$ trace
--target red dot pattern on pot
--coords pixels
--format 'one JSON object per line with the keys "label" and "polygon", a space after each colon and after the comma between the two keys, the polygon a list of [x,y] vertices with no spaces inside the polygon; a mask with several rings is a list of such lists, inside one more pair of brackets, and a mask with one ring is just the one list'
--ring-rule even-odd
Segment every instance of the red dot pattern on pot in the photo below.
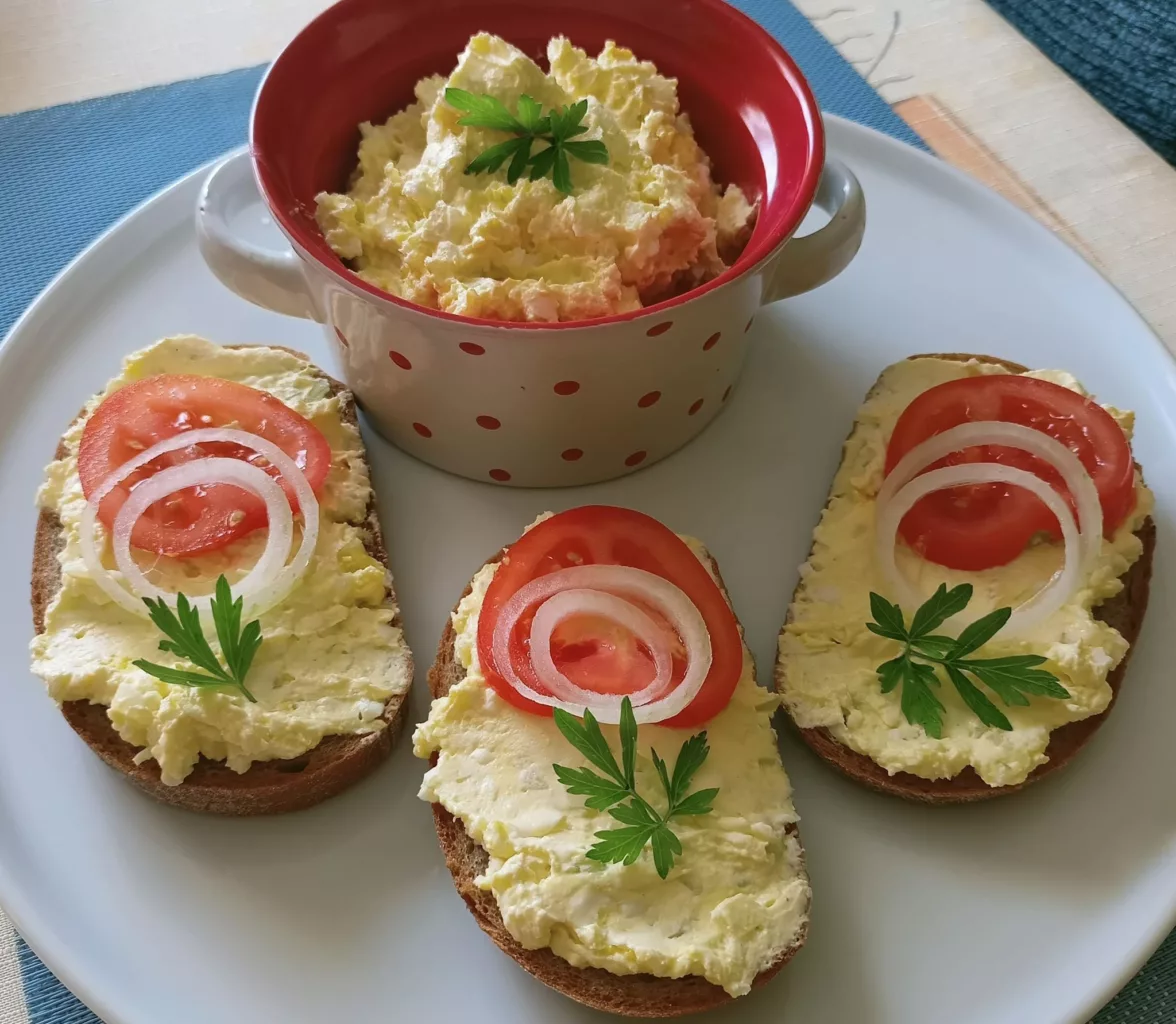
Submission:
{"label": "red dot pattern on pot", "polygon": [[389,357],[395,365],[405,370],[412,370],[412,364],[406,356],[395,350],[389,350]]}
{"label": "red dot pattern on pot", "polygon": [[566,461],[571,462],[578,461],[584,454],[582,450],[578,448],[570,448],[565,450],[561,454],[561,458]]}
{"label": "red dot pattern on pot", "polygon": [[478,415],[476,419],[477,424],[484,429],[491,430],[498,430],[501,426],[501,422],[495,417],[487,415]]}
{"label": "red dot pattern on pot", "polygon": [[562,396],[569,396],[578,392],[581,387],[580,383],[576,381],[567,380],[558,382],[554,385],[553,389],[556,394]]}
{"label": "red dot pattern on pot", "polygon": [[647,393],[638,400],[637,405],[641,408],[647,408],[658,402],[661,397],[661,391],[656,390]]}
{"label": "red dot pattern on pot", "polygon": [[721,402],[726,402],[730,395],[732,390],[732,386],[728,386],[723,393],[721,397]]}
{"label": "red dot pattern on pot", "polygon": [[488,474],[493,480],[501,482],[506,482],[511,479],[511,475],[507,470],[499,468],[494,468],[489,470]]}
{"label": "red dot pattern on pot", "polygon": [[425,438],[432,438],[432,430],[426,425],[419,422],[414,422],[412,425],[415,432]]}
{"label": "red dot pattern on pot", "polygon": [[714,332],[704,343],[702,347],[704,351],[707,351],[714,347],[721,338],[721,332]]}
{"label": "red dot pattern on pot", "polygon": [[748,320],[746,327],[745,328],[745,333],[750,330],[752,326],[754,321],[754,316]]}
{"label": "red dot pattern on pot", "polygon": [[337,337],[339,341],[344,348],[349,348],[349,343],[346,338],[337,326],[334,330]]}
{"label": "red dot pattern on pot", "polygon": [[671,329],[673,325],[673,321],[665,321],[652,327],[646,332],[648,337],[656,337],[666,332]]}
{"label": "red dot pattern on pot", "polygon": [[646,459],[647,455],[647,451],[641,450],[633,453],[624,460],[626,466],[633,467],[638,465]]}
{"label": "red dot pattern on pot", "polygon": [[479,344],[471,342],[463,342],[458,345],[462,351],[470,355],[479,356],[485,354],[485,348]]}
{"label": "red dot pattern on pot", "polygon": [[693,416],[701,409],[704,403],[704,399],[698,398],[689,408],[688,415]]}

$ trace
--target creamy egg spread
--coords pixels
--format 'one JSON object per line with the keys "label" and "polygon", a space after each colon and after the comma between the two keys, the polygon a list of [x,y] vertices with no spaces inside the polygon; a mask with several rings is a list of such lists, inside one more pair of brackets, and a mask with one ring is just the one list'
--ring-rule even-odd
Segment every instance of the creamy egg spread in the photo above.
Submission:
{"label": "creamy egg spread", "polygon": [[[712,814],[674,820],[684,850],[665,881],[657,875],[648,848],[634,865],[603,864],[585,859],[596,832],[616,825],[606,812],[586,809],[583,797],[570,796],[554,775],[553,763],[576,767],[587,764],[548,718],[515,709],[486,684],[477,660],[477,624],[482,601],[498,565],[482,568],[454,615],[455,655],[467,674],[446,696],[434,701],[428,719],[415,730],[414,751],[421,758],[439,755],[423,779],[420,798],[444,805],[489,854],[488,868],[477,884],[493,893],[508,932],[527,949],[547,947],[575,966],[603,968],[616,974],[646,973],[673,978],[698,974],[735,996],[747,993],[755,976],[797,941],[808,915],[810,892],[799,842],[787,829],[798,821],[770,718],[779,701],[755,683],[753,661],[745,649],[743,673],[729,705],[705,726],[711,750],[693,783],[695,788],[719,787]],[[646,795],[660,792],[649,748],[672,759],[690,731],[642,724],[638,734],[637,789]],[[615,753],[620,750],[617,726],[601,726]],[[700,556],[702,546],[687,540]]]}
{"label": "creamy egg spread", "polygon": [[[1029,707],[1000,707],[1014,728],[1008,732],[982,725],[949,684],[935,691],[945,706],[941,739],[932,738],[902,715],[899,689],[882,694],[875,668],[898,653],[895,643],[868,632],[870,590],[889,596],[873,557],[875,498],[882,482],[887,444],[898,417],[916,396],[940,383],[964,377],[1006,372],[996,365],[928,358],[903,361],[888,369],[860,410],[818,527],[779,645],[778,680],[783,700],[799,727],[825,727],[840,743],[868,756],[892,774],[901,771],[929,779],[953,777],[970,764],[990,786],[1015,785],[1045,760],[1051,729],[1101,713],[1113,697],[1107,676],[1126,654],[1128,644],[1115,629],[1093,618],[1092,608],[1122,590],[1121,577],[1141,555],[1142,544],[1135,534],[1153,508],[1152,495],[1136,475],[1137,507],[1109,541],[1104,539],[1096,565],[1064,607],[1020,638],[996,637],[981,649],[983,658],[1030,654],[1046,657],[1044,666],[1072,696],[1067,700],[1032,697]],[[1037,592],[1062,564],[1062,544],[1042,541],[1031,545],[1013,563],[979,572],[954,571],[924,560],[900,542],[897,552],[900,570],[928,597],[939,584],[973,583],[974,595],[965,614],[969,622],[998,607],[1016,606]],[[1087,394],[1070,374],[1058,371],[1036,371],[1028,374]],[[1134,415],[1107,407],[1130,439]]]}
{"label": "creamy egg spread", "polygon": [[[676,80],[661,76],[654,65],[609,42],[595,60],[560,37],[548,43],[549,75],[522,52],[498,37],[481,33],[470,40],[450,77],[429,76],[416,85],[417,101],[381,125],[362,124],[359,163],[347,194],[319,194],[317,219],[330,246],[371,284],[418,304],[464,315],[506,320],[559,321],[582,320],[639,308],[715,277],[745,244],[755,210],[737,186],[721,191],[712,180],[709,160],[696,143],[688,117],[679,111]],[[482,152],[513,137],[504,131],[457,125],[464,114],[444,101],[446,87],[494,97],[515,113],[520,96],[528,95],[546,110],[586,100],[588,133],[578,138],[603,140],[609,152],[607,167],[571,159],[573,194],[564,196],[548,177],[508,184],[506,167],[493,173],[465,174],[465,168]]]}
{"label": "creamy egg spread", "polygon": [[[136,760],[157,760],[164,784],[180,784],[202,754],[242,773],[255,761],[299,756],[330,735],[368,733],[385,727],[380,718],[386,699],[406,691],[411,681],[411,658],[386,597],[389,580],[384,566],[365,551],[365,521],[371,490],[358,429],[341,418],[340,397],[330,395],[327,380],[302,358],[275,348],[228,349],[192,336],[168,338],[128,357],[121,372],[64,435],[65,456],[50,463],[37,502],[58,514],[64,533],[61,588],[47,608],[44,632],[31,641],[32,666],[56,701],[86,700],[108,706],[110,722],[124,740],[141,749]],[[332,465],[320,498],[320,533],[310,568],[289,597],[261,617],[263,642],[247,678],[257,704],[233,692],[164,684],[131,664],[137,659],[168,663],[157,647],[162,634],[148,619],[137,617],[115,604],[89,577],[78,546],[80,521],[86,504],[77,470],[77,451],[86,420],[105,396],[134,380],[162,373],[192,373],[220,377],[270,392],[311,421],[331,443]],[[265,543],[264,529],[213,553],[181,560],[151,555],[149,578],[164,590],[207,594],[222,571],[232,583],[250,569]],[[104,566],[114,567],[104,536]]]}

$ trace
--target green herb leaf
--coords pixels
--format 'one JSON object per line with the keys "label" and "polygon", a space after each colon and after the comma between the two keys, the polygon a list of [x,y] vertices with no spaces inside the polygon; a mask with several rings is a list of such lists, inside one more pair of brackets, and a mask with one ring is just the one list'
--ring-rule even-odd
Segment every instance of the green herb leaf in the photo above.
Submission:
{"label": "green herb leaf", "polygon": [[168,684],[198,687],[235,687],[251,702],[257,701],[245,685],[245,680],[262,640],[259,621],[254,620],[241,629],[243,599],[233,600],[227,578],[222,574],[218,579],[210,606],[214,627],[224,660],[223,667],[204,635],[198,610],[183,593],[177,593],[174,613],[162,599],[144,598],[151,620],[167,638],[159,642],[159,648],[186,660],[205,673],[194,673],[185,669],[163,666],[142,659],[132,662],[136,667]]}
{"label": "green herb leaf", "polygon": [[520,97],[518,105],[518,119],[527,131],[534,133],[538,130],[542,116],[542,109],[540,104],[528,95],[524,94]]}
{"label": "green herb leaf", "polygon": [[904,654],[879,666],[877,670],[881,685],[881,690],[884,694],[894,690],[904,678],[908,657]]}
{"label": "green herb leaf", "polygon": [[[551,110],[544,116],[538,102],[526,94],[519,98],[517,118],[495,97],[476,95],[460,89],[448,88],[445,93],[446,102],[465,113],[457,124],[494,129],[511,133],[516,137],[492,146],[476,156],[464,169],[469,174],[497,172],[508,160],[507,181],[514,185],[527,172],[530,180],[537,180],[550,174],[557,189],[567,196],[572,193],[571,157],[593,164],[608,164],[608,151],[602,140],[574,140],[591,129],[582,122],[589,108],[586,100]],[[548,146],[532,156],[535,142],[545,142]]]}
{"label": "green herb leaf", "polygon": [[637,732],[637,725],[631,703],[628,699],[622,701],[619,725],[619,733],[622,750],[623,778],[625,786],[631,790],[635,789],[635,775]]}
{"label": "green herb leaf", "polygon": [[566,195],[570,195],[573,187],[571,178],[570,167],[567,155],[562,145],[553,147],[554,154],[553,181],[557,190]]}
{"label": "green herb leaf", "polygon": [[940,684],[934,668],[940,665],[966,705],[985,725],[1007,731],[1012,729],[1010,721],[975,683],[973,678],[994,692],[1007,706],[1028,706],[1029,695],[1063,699],[1070,695],[1053,674],[1039,667],[1047,660],[1034,654],[987,659],[965,658],[991,640],[1011,617],[1011,608],[997,609],[967,626],[956,639],[931,632],[966,607],[972,596],[972,586],[964,583],[949,590],[943,584],[916,613],[908,632],[901,609],[874,592],[870,594],[871,611],[875,621],[866,624],[871,632],[903,644],[902,653],[877,667],[881,691],[888,694],[901,686],[900,704],[907,721],[919,725],[932,737],[941,737],[944,707],[934,691]]}
{"label": "green herb leaf", "polygon": [[596,719],[589,710],[585,710],[583,721],[557,707],[554,711],[555,723],[566,739],[591,763],[604,772],[619,785],[628,789],[625,777],[618,765]]}
{"label": "green herb leaf", "polygon": [[926,636],[911,640],[910,645],[914,652],[935,660],[940,660],[947,657],[954,651],[957,645],[957,641],[950,637],[931,634]]}
{"label": "green herb leaf", "polygon": [[929,737],[940,738],[942,734],[942,715],[944,707],[930,687],[940,685],[933,668],[929,665],[905,658],[903,666],[901,708],[908,722],[921,725]]}
{"label": "green herb leaf", "polygon": [[951,658],[958,659],[977,650],[994,637],[1007,622],[1012,614],[1012,609],[1007,607],[998,609],[974,621],[961,632],[951,653]]}
{"label": "green herb leaf", "polygon": [[970,584],[961,584],[948,591],[945,584],[941,584],[933,596],[918,609],[913,619],[910,631],[911,637],[918,638],[930,633],[950,618],[964,609],[972,597],[973,589]]}
{"label": "green herb leaf", "polygon": [[541,151],[532,158],[529,180],[538,180],[549,174],[554,166],[558,150],[555,144],[546,149]]}
{"label": "green herb leaf", "polygon": [[614,863],[618,862],[628,865],[635,863],[648,842],[660,826],[653,824],[601,831],[594,834],[598,841],[585,853],[588,859],[606,863]]}
{"label": "green herb leaf", "polygon": [[682,854],[682,847],[678,838],[669,828],[662,826],[651,834],[651,843],[655,869],[663,880],[667,877],[674,864],[675,856]]}
{"label": "green herb leaf", "polygon": [[558,764],[553,766],[557,778],[568,790],[571,795],[581,795],[590,798],[585,801],[586,806],[595,810],[605,810],[629,796],[629,789],[599,775],[588,768],[573,769]]}
{"label": "green herb leaf", "polygon": [[497,98],[487,95],[476,95],[458,88],[447,88],[444,95],[446,102],[457,109],[466,112],[466,116],[459,119],[458,123],[462,125],[495,129],[523,134],[528,130],[509,111]]}
{"label": "green herb leaf", "polygon": [[[508,158],[517,158],[521,152],[524,166],[529,158],[531,141],[527,138],[515,138],[491,147],[484,151],[466,166],[465,173],[472,174],[497,171]],[[512,160],[512,170],[515,165]]]}
{"label": "green herb leaf", "polygon": [[1026,655],[995,659],[973,659],[956,662],[957,666],[970,672],[1002,698],[1006,704],[1028,704],[1021,694],[1031,694],[1065,700],[1071,695],[1050,672],[1035,667],[1046,660],[1037,656]]}
{"label": "green herb leaf", "polygon": [[879,635],[893,639],[905,641],[908,637],[902,612],[898,605],[891,603],[876,593],[870,592],[871,613],[875,621],[867,625],[869,629]]}
{"label": "green herb leaf", "polygon": [[594,833],[598,841],[585,853],[587,858],[599,862],[633,864],[647,845],[651,845],[656,870],[664,880],[683,849],[679,838],[668,825],[671,818],[710,814],[718,788],[687,793],[691,781],[709,754],[705,731],[690,737],[682,744],[671,775],[664,760],[651,748],[652,761],[666,796],[667,811],[661,815],[636,790],[636,757],[638,728],[629,697],[622,700],[619,722],[623,767],[619,767],[593,715],[586,708],[583,721],[559,708],[554,711],[555,721],[562,734],[585,758],[610,777],[604,778],[589,769],[552,765],[558,779],[572,795],[587,796],[585,805],[592,810],[604,810],[624,827]]}
{"label": "green herb leaf", "polygon": [[[577,140],[565,142],[562,147],[569,154],[584,162],[603,165],[608,164],[608,152],[604,143],[599,140]],[[583,131],[588,131],[587,127],[583,127]]]}
{"label": "green herb leaf", "polygon": [[969,680],[955,665],[948,663],[945,667],[948,676],[967,705],[977,716],[983,724],[1006,731],[1011,731],[1012,727],[1006,716],[977,688]]}
{"label": "green herb leaf", "polygon": [[675,803],[667,816],[671,817],[692,816],[711,813],[713,801],[719,791],[716,787],[691,793],[679,802]]}
{"label": "green herb leaf", "polygon": [[684,797],[695,774],[708,757],[709,751],[706,731],[691,736],[684,742],[676,760],[670,786],[667,790],[667,797],[671,807],[678,805]]}

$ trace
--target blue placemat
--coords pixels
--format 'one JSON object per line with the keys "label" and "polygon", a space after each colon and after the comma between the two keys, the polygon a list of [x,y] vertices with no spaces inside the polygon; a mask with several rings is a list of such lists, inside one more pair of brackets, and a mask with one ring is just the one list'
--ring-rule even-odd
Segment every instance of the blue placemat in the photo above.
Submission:
{"label": "blue placemat", "polygon": [[[0,335],[6,332],[22,311],[63,266],[116,219],[177,178],[245,140],[249,108],[262,68],[253,68],[95,100],[0,117]],[[784,44],[809,79],[823,108],[923,148],[923,143],[787,0],[735,0],[735,5],[751,15]],[[1100,1024],[1169,1024],[1176,1016],[1168,980],[1176,978],[1176,942],[1171,939],[1099,1020]],[[79,1003],[22,941],[17,940],[30,1024],[97,1024],[97,1018]]]}

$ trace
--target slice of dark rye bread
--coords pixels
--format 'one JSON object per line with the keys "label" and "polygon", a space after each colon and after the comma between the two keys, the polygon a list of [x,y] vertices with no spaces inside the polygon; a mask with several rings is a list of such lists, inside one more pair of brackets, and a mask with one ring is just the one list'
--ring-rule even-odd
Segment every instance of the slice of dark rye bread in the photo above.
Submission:
{"label": "slice of dark rye bread", "polygon": [[[304,809],[332,797],[367,776],[387,758],[406,717],[408,691],[388,698],[381,717],[386,727],[371,734],[329,736],[300,757],[256,762],[244,773],[237,773],[222,762],[201,757],[183,783],[173,786],[162,784],[157,762],[134,763],[137,749],[119,736],[109,720],[106,706],[81,700],[63,702],[61,712],[72,727],[108,765],[127,776],[135,785],[160,801],[194,811],[238,816],[272,814]],[[31,577],[31,601],[35,630],[42,634],[47,606],[60,587],[61,573],[57,556],[65,541],[60,522],[54,510],[42,509],[37,523]],[[389,568],[373,491],[363,520],[354,524],[363,531],[365,550]],[[318,370],[329,385],[331,395],[340,397],[340,414],[345,423],[356,424],[357,412],[353,396],[344,385]],[[391,576],[388,570],[386,604],[396,606]],[[55,459],[66,455],[64,440],[58,444]],[[263,346],[282,349],[305,360],[304,354],[279,346]],[[400,628],[399,612],[392,624]],[[407,671],[411,679],[411,654]]]}
{"label": "slice of dark rye bread", "polygon": [[[1143,553],[1122,578],[1123,590],[1094,608],[1094,616],[1117,630],[1130,645],[1126,656],[1107,678],[1112,690],[1111,702],[1103,713],[1053,729],[1046,752],[1049,760],[1035,768],[1021,784],[995,787],[988,785],[970,765],[951,779],[928,780],[905,772],[890,773],[867,756],[844,746],[824,727],[797,729],[804,742],[821,757],[849,777],[879,792],[926,804],[955,804],[979,801],[1013,793],[1066,765],[1089,740],[1109,714],[1118,695],[1147,607],[1156,533],[1153,521],[1149,516],[1136,533],[1143,545]],[[958,361],[974,361],[1002,366],[1011,373],[1025,373],[1027,368],[1019,364],[989,356],[952,353],[913,356],[909,359],[936,358]],[[780,685],[781,670],[777,662],[777,689]],[[786,622],[791,621],[791,607]],[[877,384],[866,398],[874,394]]]}
{"label": "slice of dark rye bread", "polygon": [[[675,979],[643,973],[620,975],[595,967],[576,967],[547,948],[527,950],[507,930],[493,894],[478,887],[474,880],[486,871],[489,854],[467,834],[461,821],[438,803],[431,804],[439,842],[456,887],[482,930],[506,953],[540,981],[564,995],[594,1009],[630,1017],[666,1018],[695,1013],[733,1002],[733,998],[721,988],[694,974]],[[465,677],[465,670],[455,656],[456,635],[450,617],[440,639],[436,659],[427,676],[432,698],[442,697]],[[808,929],[807,908],[805,921],[793,944],[779,954],[776,960],[756,976],[752,987],[759,987],[771,979],[804,946]],[[708,555],[710,568],[726,596],[716,561]],[[503,549],[487,563],[500,561],[507,551]],[[798,828],[792,824],[787,831],[799,838]],[[468,585],[458,603],[472,591]]]}

